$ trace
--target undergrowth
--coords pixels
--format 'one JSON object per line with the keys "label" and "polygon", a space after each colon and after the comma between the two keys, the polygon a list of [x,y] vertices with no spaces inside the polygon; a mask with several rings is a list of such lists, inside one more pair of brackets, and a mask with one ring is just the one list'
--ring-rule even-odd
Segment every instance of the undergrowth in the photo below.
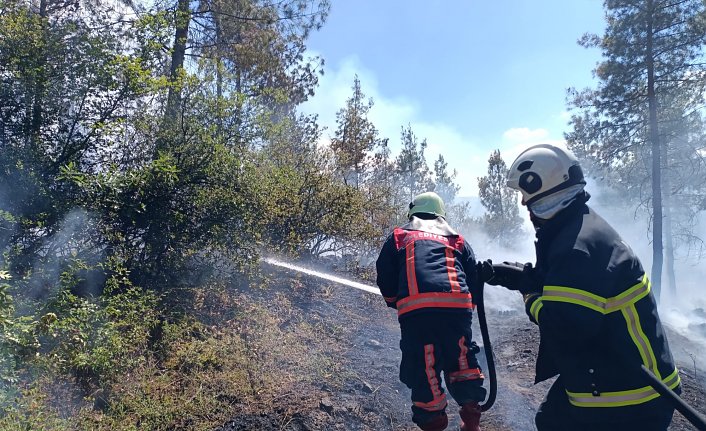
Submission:
{"label": "undergrowth", "polygon": [[[316,348],[323,336],[337,338],[336,329],[326,328],[292,313],[288,297],[273,294],[269,301],[258,301],[246,292],[230,290],[219,282],[196,288],[179,288],[178,297],[167,298],[133,287],[123,292],[94,299],[79,298],[65,291],[51,307],[57,312],[47,313],[27,324],[37,343],[31,354],[19,358],[11,379],[4,380],[0,430],[211,430],[241,411],[266,412],[276,410],[284,416],[290,413],[277,406],[302,398],[301,388],[324,378],[332,385],[344,378],[335,359]],[[169,301],[171,311],[175,302],[182,301],[182,310],[168,314],[163,313],[165,301]]]}

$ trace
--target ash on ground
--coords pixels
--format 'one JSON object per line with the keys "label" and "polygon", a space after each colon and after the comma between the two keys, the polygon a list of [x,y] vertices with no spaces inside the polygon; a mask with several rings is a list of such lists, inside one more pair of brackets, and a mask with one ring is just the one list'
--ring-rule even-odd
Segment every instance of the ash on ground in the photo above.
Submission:
{"label": "ash on ground", "polygon": [[[282,270],[275,273],[273,279],[278,280],[272,288],[290,297],[293,308],[290,313],[321,328],[330,328],[331,337],[311,346],[312,350],[325,354],[332,362],[327,365],[340,371],[326,379],[314,379],[295,394],[283,394],[268,405],[266,411],[259,405],[256,410],[243,406],[235,410],[232,418],[217,431],[254,430],[377,430],[409,431],[418,429],[411,421],[409,391],[399,380],[399,328],[394,310],[387,308],[379,296]],[[488,320],[498,377],[498,394],[495,406],[483,415],[481,426],[484,431],[525,431],[534,429],[534,415],[552,381],[534,385],[534,367],[538,345],[538,331],[522,312],[506,309],[501,311],[488,309]],[[669,340],[679,365],[683,386],[683,398],[702,413],[706,413],[706,373],[696,361],[696,347],[686,338],[670,331]],[[455,403],[449,396],[449,430],[458,429],[460,424]],[[694,429],[678,412],[669,431],[684,431]],[[474,337],[481,344],[480,332],[475,322]],[[261,292],[263,302],[272,294]]]}

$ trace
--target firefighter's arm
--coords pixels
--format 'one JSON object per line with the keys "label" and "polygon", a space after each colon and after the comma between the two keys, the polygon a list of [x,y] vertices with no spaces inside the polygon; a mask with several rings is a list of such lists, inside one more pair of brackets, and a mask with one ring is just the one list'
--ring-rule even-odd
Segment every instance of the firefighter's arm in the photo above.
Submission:
{"label": "firefighter's arm", "polygon": [[391,234],[384,244],[376,263],[377,276],[376,281],[382,295],[385,300],[388,307],[396,308],[399,271],[397,267],[396,250],[394,238]]}
{"label": "firefighter's arm", "polygon": [[528,292],[524,294],[526,311],[532,321],[538,324],[542,332],[551,333],[552,337],[569,345],[580,344],[598,334],[604,315],[604,311],[601,307],[602,297],[597,294],[596,290],[601,284],[603,272],[587,254],[578,250],[572,250],[553,262],[549,267],[543,282],[543,292]]}
{"label": "firefighter's arm", "polygon": [[481,288],[482,281],[478,278],[478,272],[476,266],[476,259],[472,248],[468,242],[464,240],[464,245],[461,260],[461,264],[465,274],[465,279],[471,293],[474,294]]}

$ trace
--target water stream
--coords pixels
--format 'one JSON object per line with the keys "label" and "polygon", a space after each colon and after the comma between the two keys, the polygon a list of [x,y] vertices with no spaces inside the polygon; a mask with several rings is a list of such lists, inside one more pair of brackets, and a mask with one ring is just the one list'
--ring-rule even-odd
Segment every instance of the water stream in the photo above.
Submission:
{"label": "water stream", "polygon": [[300,266],[285,262],[272,258],[266,257],[268,258],[263,258],[263,261],[272,265],[281,267],[320,278],[368,292],[379,295],[381,294],[378,288],[372,286],[329,274],[324,273]]}

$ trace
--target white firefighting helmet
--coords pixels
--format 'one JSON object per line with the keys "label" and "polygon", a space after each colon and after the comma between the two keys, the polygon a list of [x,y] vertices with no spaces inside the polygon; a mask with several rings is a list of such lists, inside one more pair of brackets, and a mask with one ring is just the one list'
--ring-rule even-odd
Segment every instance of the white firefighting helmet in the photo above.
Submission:
{"label": "white firefighting helmet", "polygon": [[522,152],[512,164],[508,173],[507,186],[522,193],[522,204],[529,205],[544,197],[551,195],[559,191],[578,184],[586,184],[578,159],[569,151],[549,144],[540,144],[531,147]]}
{"label": "white firefighting helmet", "polygon": [[426,192],[417,195],[409,205],[408,218],[411,218],[413,214],[423,213],[436,215],[437,216],[445,217],[446,215],[444,204],[440,196],[433,192]]}

